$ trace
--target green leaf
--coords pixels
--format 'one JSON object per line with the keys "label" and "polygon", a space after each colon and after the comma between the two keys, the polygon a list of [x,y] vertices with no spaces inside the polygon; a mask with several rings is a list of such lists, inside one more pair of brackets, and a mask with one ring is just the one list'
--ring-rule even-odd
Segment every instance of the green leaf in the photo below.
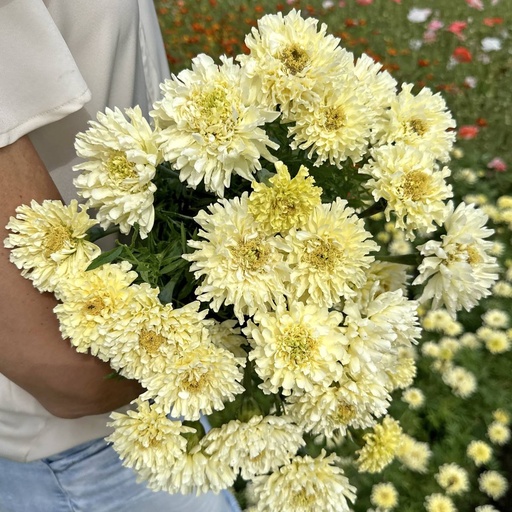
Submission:
{"label": "green leaf", "polygon": [[104,252],[101,254],[90,263],[86,270],[92,270],[101,266],[107,263],[110,263],[118,258],[122,254],[124,247],[123,245],[119,245],[119,246],[109,251]]}

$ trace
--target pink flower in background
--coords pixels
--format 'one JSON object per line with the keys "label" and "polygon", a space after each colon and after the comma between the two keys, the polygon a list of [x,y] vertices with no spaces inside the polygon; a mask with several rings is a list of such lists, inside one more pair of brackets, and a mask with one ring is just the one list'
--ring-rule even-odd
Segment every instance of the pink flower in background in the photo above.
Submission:
{"label": "pink flower in background", "polygon": [[366,6],[367,5],[371,5],[373,2],[373,0],[356,0],[356,2],[357,4]]}
{"label": "pink flower in background", "polygon": [[464,40],[465,36],[462,34],[463,30],[467,28],[467,22],[461,21],[454,21],[448,26],[447,30],[452,33],[456,35],[460,40]]}
{"label": "pink flower in background", "polygon": [[[483,10],[484,8],[484,6],[482,0],[466,0],[467,5],[472,8],[478,9],[479,10]],[[495,5],[495,3],[492,4]]]}
{"label": "pink flower in background", "polygon": [[458,139],[469,140],[473,139],[478,135],[479,131],[479,127],[475,125],[464,125],[459,128],[458,133]]}
{"label": "pink flower in background", "polygon": [[436,19],[433,19],[428,25],[427,30],[430,31],[435,32],[442,28],[444,25],[445,24],[441,21]]}
{"label": "pink flower in background", "polygon": [[494,170],[498,172],[505,172],[507,169],[507,165],[504,160],[499,157],[494,157],[487,165],[487,167]]}

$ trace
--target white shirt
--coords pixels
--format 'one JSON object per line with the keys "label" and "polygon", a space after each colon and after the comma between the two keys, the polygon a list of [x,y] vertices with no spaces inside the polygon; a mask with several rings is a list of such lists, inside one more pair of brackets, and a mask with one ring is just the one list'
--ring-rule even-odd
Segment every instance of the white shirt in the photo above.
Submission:
{"label": "white shirt", "polygon": [[[75,197],[72,181],[75,174],[70,168],[78,162],[73,145],[76,134],[87,129],[87,121],[96,118],[96,113],[115,106],[122,108],[139,105],[146,114],[159,95],[159,83],[169,76],[169,72],[160,32],[152,0],[0,0],[0,147],[6,146],[26,134],[30,137],[65,201]],[[108,414],[67,420],[55,417],[47,411],[27,392],[0,374],[0,456],[21,461],[30,461],[54,454],[88,440],[108,435]]]}

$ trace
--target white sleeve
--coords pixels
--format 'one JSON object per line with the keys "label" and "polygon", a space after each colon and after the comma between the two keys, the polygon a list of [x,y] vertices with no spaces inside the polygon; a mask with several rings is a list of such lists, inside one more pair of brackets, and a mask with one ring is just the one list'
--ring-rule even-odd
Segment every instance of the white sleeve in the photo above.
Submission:
{"label": "white sleeve", "polygon": [[60,119],[78,110],[90,100],[91,94],[64,40],[42,0],[0,0],[0,147],[10,144],[31,131]]}

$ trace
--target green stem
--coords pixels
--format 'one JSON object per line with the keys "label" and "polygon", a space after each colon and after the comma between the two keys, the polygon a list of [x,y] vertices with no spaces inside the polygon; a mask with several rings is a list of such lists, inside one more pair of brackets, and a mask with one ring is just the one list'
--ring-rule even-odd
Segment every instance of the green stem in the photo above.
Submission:
{"label": "green stem", "polygon": [[386,209],[387,205],[387,201],[385,199],[381,198],[376,202],[358,215],[360,218],[364,218],[372,216],[382,212]]}
{"label": "green stem", "polygon": [[419,263],[418,255],[414,254],[409,254],[405,255],[376,255],[375,258],[380,261],[401,264],[405,265],[418,266]]}

